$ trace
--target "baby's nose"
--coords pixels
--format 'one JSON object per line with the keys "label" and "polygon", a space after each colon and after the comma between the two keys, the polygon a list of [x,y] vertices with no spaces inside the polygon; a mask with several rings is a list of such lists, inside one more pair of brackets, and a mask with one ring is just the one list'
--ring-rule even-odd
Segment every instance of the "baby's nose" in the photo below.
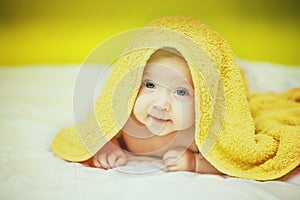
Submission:
{"label": "baby's nose", "polygon": [[155,105],[154,108],[160,111],[168,112],[170,109],[170,105],[168,104],[162,104],[158,105]]}
{"label": "baby's nose", "polygon": [[160,111],[162,111],[166,112],[170,111],[171,107],[171,103],[172,99],[171,101],[170,91],[166,90],[165,90],[158,92],[158,94],[156,96],[156,100],[154,104],[154,108]]}

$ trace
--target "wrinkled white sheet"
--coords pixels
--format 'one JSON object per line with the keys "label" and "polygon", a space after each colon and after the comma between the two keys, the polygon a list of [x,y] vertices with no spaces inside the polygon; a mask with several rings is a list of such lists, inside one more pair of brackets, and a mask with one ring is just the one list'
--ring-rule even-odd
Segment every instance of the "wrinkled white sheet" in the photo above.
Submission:
{"label": "wrinkled white sheet", "polygon": [[[80,66],[68,65],[66,66],[27,66],[23,68],[0,68],[0,195],[0,200],[29,199],[104,199],[150,199],[240,199],[300,199],[300,171],[299,167],[289,174],[279,180],[264,182],[212,175],[204,175],[186,172],[177,172],[169,173],[165,171],[162,163],[157,159],[143,157],[139,158],[132,157],[128,165],[107,171],[99,169],[85,167],[80,164],[66,162],[53,155],[50,149],[51,142],[58,130],[74,123],[73,100],[73,93]],[[300,68],[283,67],[274,64],[240,61],[248,76],[251,90],[263,92],[267,91],[280,92],[293,87],[300,87]],[[82,114],[92,105],[83,105]]]}

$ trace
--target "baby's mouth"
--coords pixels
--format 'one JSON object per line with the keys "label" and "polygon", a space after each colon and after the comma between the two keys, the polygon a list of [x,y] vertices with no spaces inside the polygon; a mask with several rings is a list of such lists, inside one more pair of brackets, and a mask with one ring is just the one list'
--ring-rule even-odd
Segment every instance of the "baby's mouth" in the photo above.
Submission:
{"label": "baby's mouth", "polygon": [[150,119],[154,121],[155,122],[163,124],[171,121],[172,120],[168,119],[157,117],[150,115],[149,114]]}

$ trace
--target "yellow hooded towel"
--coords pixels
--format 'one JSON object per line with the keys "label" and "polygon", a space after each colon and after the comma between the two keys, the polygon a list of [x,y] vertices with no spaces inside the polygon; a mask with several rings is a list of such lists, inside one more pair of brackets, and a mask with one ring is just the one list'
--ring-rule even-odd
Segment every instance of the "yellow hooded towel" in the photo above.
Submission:
{"label": "yellow hooded towel", "polygon": [[259,180],[269,180],[278,178],[286,174],[299,165],[300,161],[300,90],[295,89],[283,94],[249,94],[245,82],[229,46],[220,35],[204,24],[199,21],[189,17],[175,16],[177,17],[166,17],[154,20],[147,26],[140,30],[117,61],[97,101],[93,111],[89,113],[87,119],[68,128],[62,129],[56,136],[52,145],[53,152],[58,156],[69,161],[84,161],[93,156],[104,144],[115,136],[124,125],[130,115],[140,86],[143,73],[143,68],[152,54],[159,49],[166,47],[174,48],[181,53],[187,62],[191,73],[195,92],[195,111],[196,115],[195,128],[195,140],[199,150],[206,159],[220,171],[231,176]]}

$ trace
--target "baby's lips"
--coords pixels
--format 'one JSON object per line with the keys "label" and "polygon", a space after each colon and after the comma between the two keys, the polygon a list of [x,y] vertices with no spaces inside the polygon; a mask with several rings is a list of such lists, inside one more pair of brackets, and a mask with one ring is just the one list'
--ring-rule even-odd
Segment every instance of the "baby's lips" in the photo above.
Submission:
{"label": "baby's lips", "polygon": [[157,117],[150,115],[150,117],[156,121],[164,123],[170,121],[170,119],[165,118]]}

